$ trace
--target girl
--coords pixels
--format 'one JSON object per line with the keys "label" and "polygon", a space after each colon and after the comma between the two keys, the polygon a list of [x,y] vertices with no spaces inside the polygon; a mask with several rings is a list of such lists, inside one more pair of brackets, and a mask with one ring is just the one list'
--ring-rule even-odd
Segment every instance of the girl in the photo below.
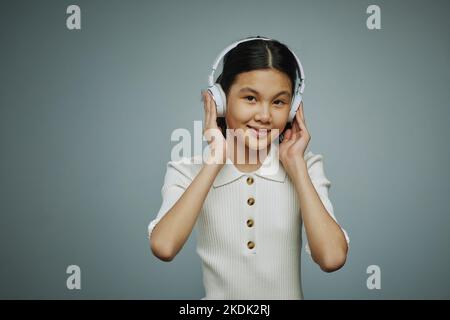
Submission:
{"label": "girl", "polygon": [[[349,239],[344,229],[337,223],[328,194],[330,183],[324,173],[322,155],[305,151],[311,138],[306,126],[302,102],[291,125],[287,122],[294,92],[298,67],[292,52],[283,44],[275,40],[254,39],[240,43],[225,55],[222,74],[217,79],[226,97],[226,118],[217,118],[216,105],[209,92],[202,92],[205,115],[204,135],[208,141],[210,150],[207,160],[203,162],[196,157],[168,162],[162,193],[163,201],[157,216],[148,226],[148,236],[152,253],[162,261],[171,261],[181,249],[196,225],[198,229],[197,251],[202,261],[203,279],[206,295],[203,299],[303,299],[300,272],[300,256],[302,244],[301,229],[304,223],[307,239],[306,250],[323,271],[332,272],[341,268],[346,261]],[[260,151],[255,162],[250,159],[254,151]],[[240,149],[244,155],[239,157]]]}

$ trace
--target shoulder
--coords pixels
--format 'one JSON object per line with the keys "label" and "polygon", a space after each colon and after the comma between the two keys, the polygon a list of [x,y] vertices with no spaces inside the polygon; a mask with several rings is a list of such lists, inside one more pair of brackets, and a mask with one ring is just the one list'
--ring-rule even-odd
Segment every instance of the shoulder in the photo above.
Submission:
{"label": "shoulder", "polygon": [[307,151],[306,151],[304,155],[304,159],[306,162],[308,168],[323,162],[323,156],[324,155],[315,153],[309,150]]}
{"label": "shoulder", "polygon": [[202,156],[194,156],[189,158],[183,156],[181,159],[168,161],[166,168],[167,172],[166,175],[180,175],[192,181],[201,169],[203,165]]}
{"label": "shoulder", "polygon": [[307,169],[311,179],[320,179],[318,178],[326,179],[324,169],[324,164],[323,155],[321,154],[315,153],[311,151],[306,151],[308,152],[305,152],[304,158],[306,162]]}

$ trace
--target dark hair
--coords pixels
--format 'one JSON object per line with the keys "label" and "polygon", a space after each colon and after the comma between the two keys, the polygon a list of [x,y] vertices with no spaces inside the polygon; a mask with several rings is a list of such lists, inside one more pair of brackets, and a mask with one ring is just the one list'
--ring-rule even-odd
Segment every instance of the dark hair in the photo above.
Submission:
{"label": "dark hair", "polygon": [[[272,68],[284,73],[288,76],[291,81],[292,94],[293,96],[295,91],[296,77],[298,70],[297,63],[295,58],[291,51],[283,44],[276,40],[262,40],[257,39],[240,43],[226,54],[223,59],[223,69],[216,82],[220,84],[225,94],[228,102],[228,96],[230,88],[239,74],[245,72],[256,70]],[[226,124],[224,116],[217,119],[218,126],[226,137]],[[280,135],[280,142],[283,140],[285,131],[292,127],[289,122]]]}

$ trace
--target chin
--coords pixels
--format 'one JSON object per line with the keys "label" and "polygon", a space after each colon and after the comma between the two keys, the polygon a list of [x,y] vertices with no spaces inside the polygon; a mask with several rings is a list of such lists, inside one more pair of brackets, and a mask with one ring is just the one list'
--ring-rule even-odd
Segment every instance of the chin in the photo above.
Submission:
{"label": "chin", "polygon": [[246,146],[250,149],[255,150],[255,151],[264,149],[268,147],[271,143],[271,138],[269,137],[261,139],[256,139],[252,137],[249,137],[248,141],[246,141]]}

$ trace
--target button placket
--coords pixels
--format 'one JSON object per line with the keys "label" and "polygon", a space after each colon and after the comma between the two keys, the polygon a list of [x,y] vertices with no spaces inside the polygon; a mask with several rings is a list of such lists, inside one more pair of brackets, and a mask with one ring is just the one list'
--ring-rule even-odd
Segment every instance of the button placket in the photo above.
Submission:
{"label": "button placket", "polygon": [[245,243],[244,243],[246,251],[253,254],[256,253],[257,246],[256,239],[255,235],[256,235],[255,229],[257,225],[257,219],[256,215],[257,209],[256,188],[255,177],[252,175],[246,175],[243,182],[245,185],[243,189],[246,190],[245,195],[246,202],[244,205],[246,209],[242,222],[246,231]]}

